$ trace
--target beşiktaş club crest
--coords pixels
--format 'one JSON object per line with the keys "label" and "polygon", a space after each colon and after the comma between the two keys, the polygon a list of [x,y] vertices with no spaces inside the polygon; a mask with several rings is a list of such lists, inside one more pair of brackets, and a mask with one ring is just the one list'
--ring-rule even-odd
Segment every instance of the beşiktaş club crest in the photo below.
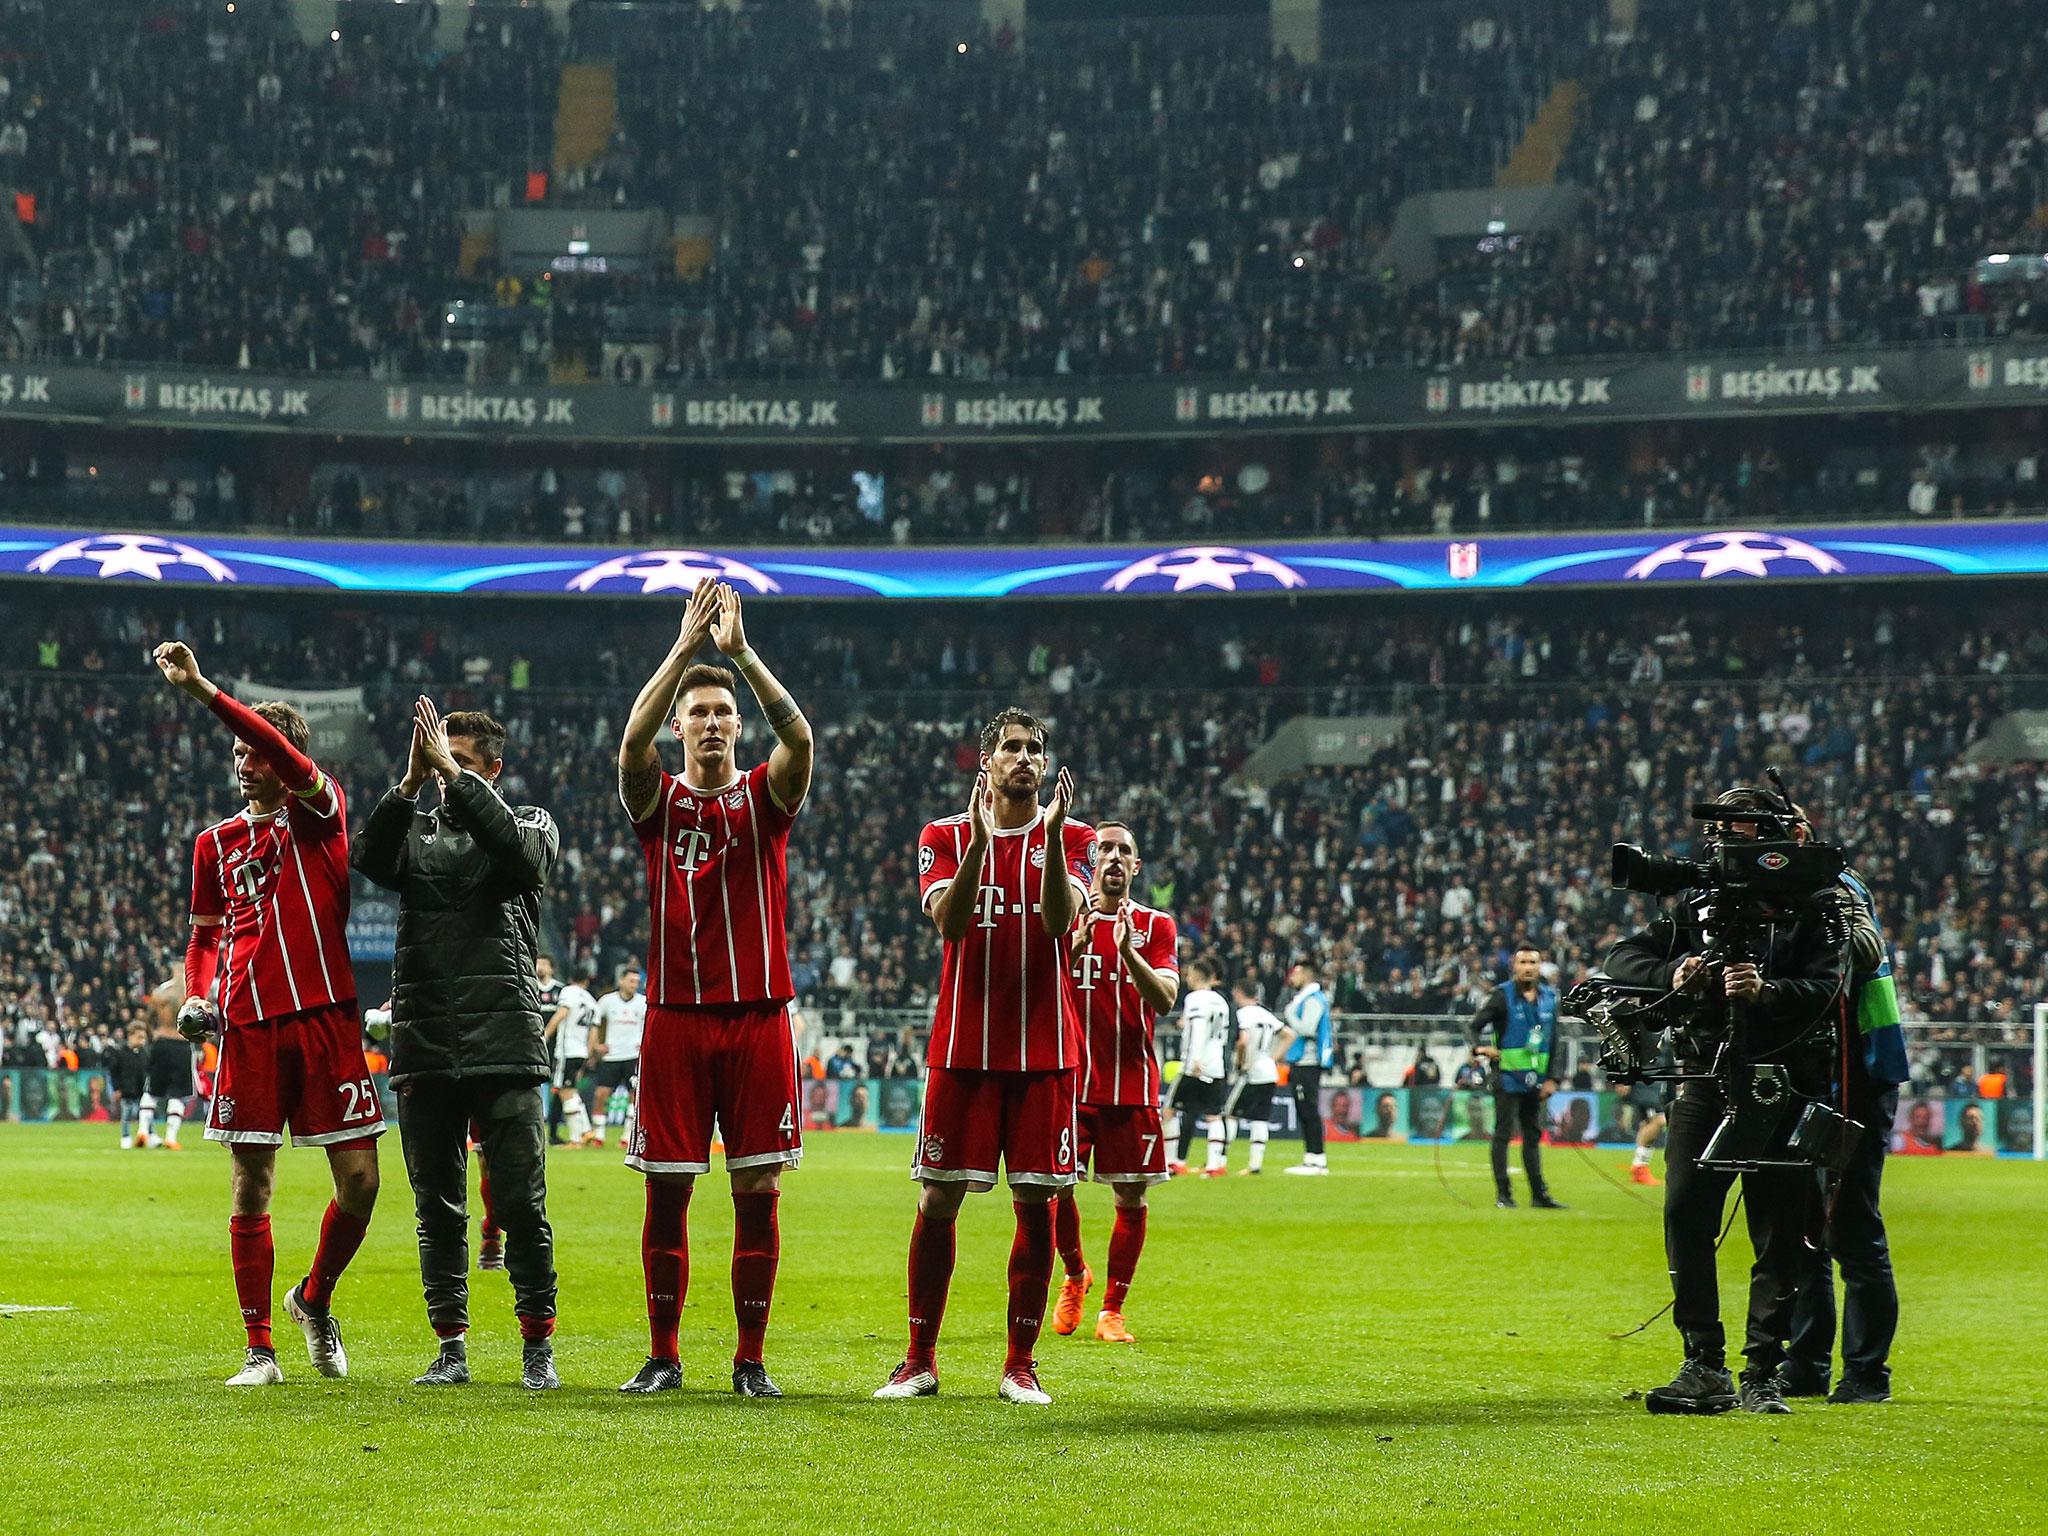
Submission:
{"label": "be\u015fikta\u015f club crest", "polygon": [[64,571],[63,567],[90,563],[98,580],[131,575],[158,582],[164,581],[166,568],[182,567],[197,571],[215,583],[236,581],[235,573],[225,564],[190,544],[153,535],[135,534],[102,534],[73,539],[50,547],[30,561],[25,570],[35,574],[88,574],[76,571]]}
{"label": "be\u015fikta\u015f club crest", "polygon": [[588,568],[569,579],[565,588],[572,591],[637,591],[645,595],[666,591],[690,592],[706,579],[724,579],[761,594],[780,591],[778,583],[757,568],[733,558],[692,550],[653,550],[613,557]]}
{"label": "be\u015fikta\u015f club crest", "polygon": [[1207,588],[1226,592],[1239,590],[1241,586],[1292,588],[1307,587],[1306,578],[1276,558],[1258,551],[1222,546],[1195,546],[1170,550],[1141,558],[1115,573],[1103,584],[1104,591],[1163,590],[1160,583],[1169,581],[1173,592]]}
{"label": "be\u015fikta\u015f club crest", "polygon": [[1805,565],[1811,574],[1839,574],[1847,570],[1842,561],[1814,545],[1795,538],[1752,531],[1731,531],[1706,534],[1670,543],[1628,567],[1624,579],[1643,580],[1655,578],[1668,567],[1684,564],[1696,565],[1695,579],[1710,580],[1730,574],[1759,578],[1797,573],[1788,566]]}

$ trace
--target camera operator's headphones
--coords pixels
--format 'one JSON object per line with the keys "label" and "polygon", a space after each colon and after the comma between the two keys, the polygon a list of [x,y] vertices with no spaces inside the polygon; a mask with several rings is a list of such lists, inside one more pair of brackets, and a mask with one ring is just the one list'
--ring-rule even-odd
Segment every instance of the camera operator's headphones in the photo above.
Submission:
{"label": "camera operator's headphones", "polygon": [[[1725,790],[1711,803],[1730,811],[1751,813],[1758,819],[1778,823],[1778,833],[1789,840],[1798,826],[1805,825],[1811,830],[1811,823],[1800,808],[1790,799],[1775,769],[1766,769],[1772,788],[1749,785],[1738,785]],[[1728,821],[1749,818],[1730,814]]]}

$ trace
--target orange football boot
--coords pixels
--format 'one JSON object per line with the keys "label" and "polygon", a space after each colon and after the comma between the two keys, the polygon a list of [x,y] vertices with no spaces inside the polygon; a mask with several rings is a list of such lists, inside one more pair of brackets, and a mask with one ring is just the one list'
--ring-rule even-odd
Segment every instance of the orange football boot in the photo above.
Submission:
{"label": "orange football boot", "polygon": [[1073,1334],[1079,1326],[1084,1299],[1092,1288],[1093,1272],[1084,1266],[1081,1276],[1069,1276],[1064,1280],[1054,1310],[1053,1325],[1055,1333],[1064,1336]]}
{"label": "orange football boot", "polygon": [[1099,1313],[1094,1336],[1101,1341],[1123,1343],[1135,1343],[1135,1339],[1128,1329],[1120,1311],[1105,1309]]}

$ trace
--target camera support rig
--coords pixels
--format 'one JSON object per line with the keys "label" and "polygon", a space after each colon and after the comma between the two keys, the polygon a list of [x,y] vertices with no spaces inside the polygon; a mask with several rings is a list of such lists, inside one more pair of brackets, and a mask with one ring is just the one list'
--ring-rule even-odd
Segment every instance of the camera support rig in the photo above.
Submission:
{"label": "camera support rig", "polygon": [[[1846,1167],[1864,1128],[1825,1103],[1796,1092],[1786,1067],[1755,1042],[1758,1030],[1748,1002],[1727,1001],[1727,1034],[1714,1042],[1710,1064],[1702,1071],[1657,1072],[1650,1035],[1690,1027],[1698,1001],[1687,992],[1628,986],[1598,975],[1576,986],[1563,1000],[1560,1016],[1589,1025],[1602,1041],[1602,1067],[1617,1081],[1714,1082],[1720,1086],[1728,1112],[1699,1157],[1700,1166],[1735,1171],[1776,1168]],[[1758,838],[1713,839],[1703,861],[1654,855],[1635,845],[1619,844],[1613,848],[1612,887],[1662,897],[1696,893],[1695,911],[1709,944],[1702,956],[1708,975],[1730,964],[1765,964],[1773,915],[1787,906],[1809,908],[1823,921],[1829,943],[1847,943],[1847,926],[1837,906],[1819,899],[1836,888],[1847,861],[1840,847],[1802,842],[1794,833],[1798,815],[1780,792],[1774,809],[1695,804],[1692,819],[1707,824],[1747,823],[1758,829]]]}

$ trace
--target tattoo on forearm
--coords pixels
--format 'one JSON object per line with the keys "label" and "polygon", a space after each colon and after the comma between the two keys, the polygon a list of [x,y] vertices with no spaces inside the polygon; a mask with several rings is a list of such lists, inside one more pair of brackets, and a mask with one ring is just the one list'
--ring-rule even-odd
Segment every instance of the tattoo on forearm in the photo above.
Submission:
{"label": "tattoo on forearm", "polygon": [[764,714],[771,728],[779,732],[801,718],[801,711],[788,693],[779,693],[771,698],[761,701]]}
{"label": "tattoo on forearm", "polygon": [[619,779],[621,798],[627,809],[637,818],[655,797],[660,781],[660,769],[658,760],[649,766],[619,767]]}

